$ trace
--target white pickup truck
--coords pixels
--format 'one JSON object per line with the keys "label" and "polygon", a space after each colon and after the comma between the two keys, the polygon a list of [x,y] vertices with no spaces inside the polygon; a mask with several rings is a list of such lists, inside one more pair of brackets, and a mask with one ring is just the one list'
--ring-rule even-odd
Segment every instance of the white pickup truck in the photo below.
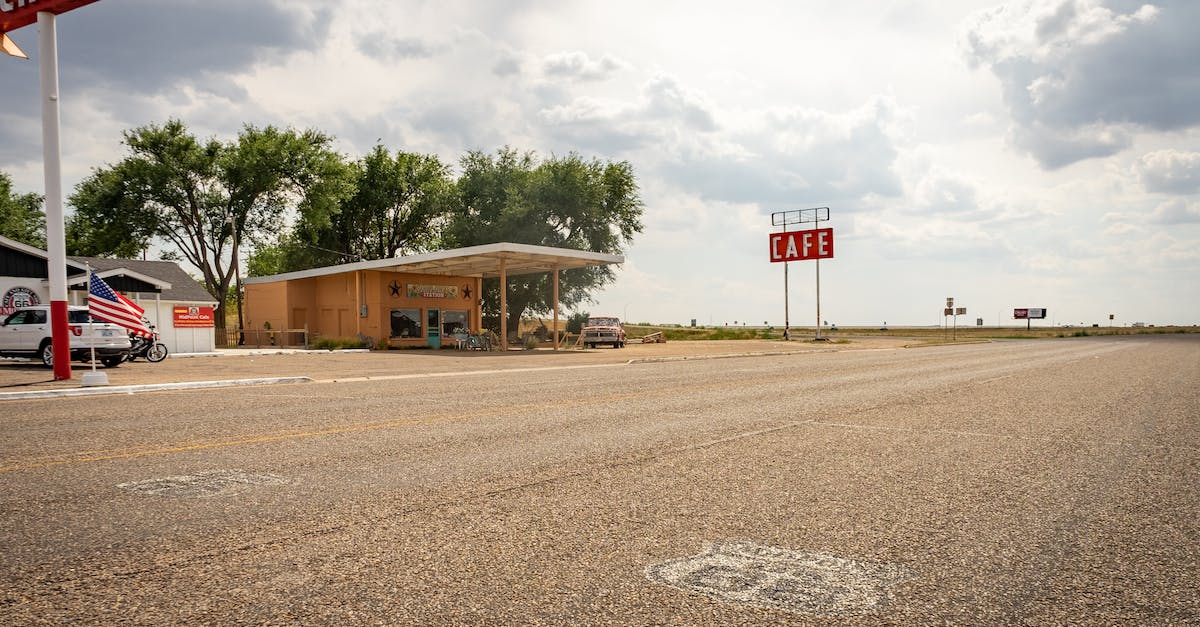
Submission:
{"label": "white pickup truck", "polygon": [[[90,361],[94,346],[95,356],[107,367],[115,367],[124,361],[131,347],[131,342],[125,329],[115,324],[104,322],[89,322],[87,307],[68,307],[68,316],[71,360]],[[52,334],[48,306],[31,306],[17,309],[0,323],[0,357],[16,357],[39,358],[46,367],[53,367]]]}
{"label": "white pickup truck", "polygon": [[600,344],[609,344],[614,348],[624,347],[626,343],[626,332],[619,318],[615,316],[590,316],[583,326],[581,333],[583,342],[587,347],[592,348]]}

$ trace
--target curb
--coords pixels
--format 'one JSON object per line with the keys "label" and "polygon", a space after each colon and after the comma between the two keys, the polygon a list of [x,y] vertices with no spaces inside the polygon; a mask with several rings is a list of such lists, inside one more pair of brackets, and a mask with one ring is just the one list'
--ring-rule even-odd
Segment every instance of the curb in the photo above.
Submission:
{"label": "curb", "polygon": [[284,377],[226,380],[157,384],[128,385],[122,386],[77,388],[0,393],[0,401],[7,400],[35,399],[56,397],[131,394],[139,392],[244,386],[301,383],[313,381],[310,377]]}

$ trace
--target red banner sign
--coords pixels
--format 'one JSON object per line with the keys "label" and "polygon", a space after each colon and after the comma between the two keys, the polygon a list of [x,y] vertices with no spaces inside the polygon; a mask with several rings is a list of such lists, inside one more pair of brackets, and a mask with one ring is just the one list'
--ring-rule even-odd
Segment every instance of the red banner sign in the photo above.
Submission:
{"label": "red banner sign", "polygon": [[188,306],[173,306],[173,323],[175,328],[211,328],[215,326],[214,307]]}
{"label": "red banner sign", "polygon": [[770,262],[782,262],[833,258],[834,247],[833,228],[822,228],[809,230],[775,233],[770,235]]}
{"label": "red banner sign", "polygon": [[46,12],[54,14],[61,14],[96,1],[97,0],[0,0],[0,32],[8,32],[37,22],[37,12]]}

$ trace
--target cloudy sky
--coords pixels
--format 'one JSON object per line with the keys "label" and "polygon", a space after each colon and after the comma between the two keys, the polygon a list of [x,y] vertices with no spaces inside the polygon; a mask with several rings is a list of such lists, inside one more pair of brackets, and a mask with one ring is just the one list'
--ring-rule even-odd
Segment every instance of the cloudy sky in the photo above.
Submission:
{"label": "cloudy sky", "polygon": [[[317,128],[337,137],[339,151],[358,158],[380,140],[390,149],[433,153],[454,164],[466,150],[509,146],[545,155],[570,153],[633,163],[645,202],[645,231],[634,241],[616,282],[599,294],[589,311],[615,313],[636,322],[782,325],[784,317],[783,267],[767,259],[772,211],[829,206],[837,256],[820,266],[822,319],[839,324],[934,325],[949,295],[970,312],[958,324],[1011,324],[1014,307],[1048,307],[1050,325],[1134,322],[1200,324],[1200,37],[1200,3],[1192,0],[988,0],[748,2],[373,1],[102,0],[58,19],[65,189],[69,190],[93,168],[122,158],[121,131],[176,116],[201,137],[233,138],[244,123]],[[0,58],[0,169],[12,175],[18,191],[42,191],[36,25],[11,34],[33,59]],[[790,263],[791,323],[810,326],[816,321],[814,263]]]}

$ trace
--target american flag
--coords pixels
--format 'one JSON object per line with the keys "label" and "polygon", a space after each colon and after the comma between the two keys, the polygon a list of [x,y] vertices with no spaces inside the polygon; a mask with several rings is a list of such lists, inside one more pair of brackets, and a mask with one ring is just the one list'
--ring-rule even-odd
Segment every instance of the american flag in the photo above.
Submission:
{"label": "american flag", "polygon": [[152,331],[142,322],[143,309],[114,290],[95,274],[91,274],[89,284],[89,292],[88,303],[89,313],[92,317],[111,322],[127,329],[132,333],[146,337],[153,337]]}

